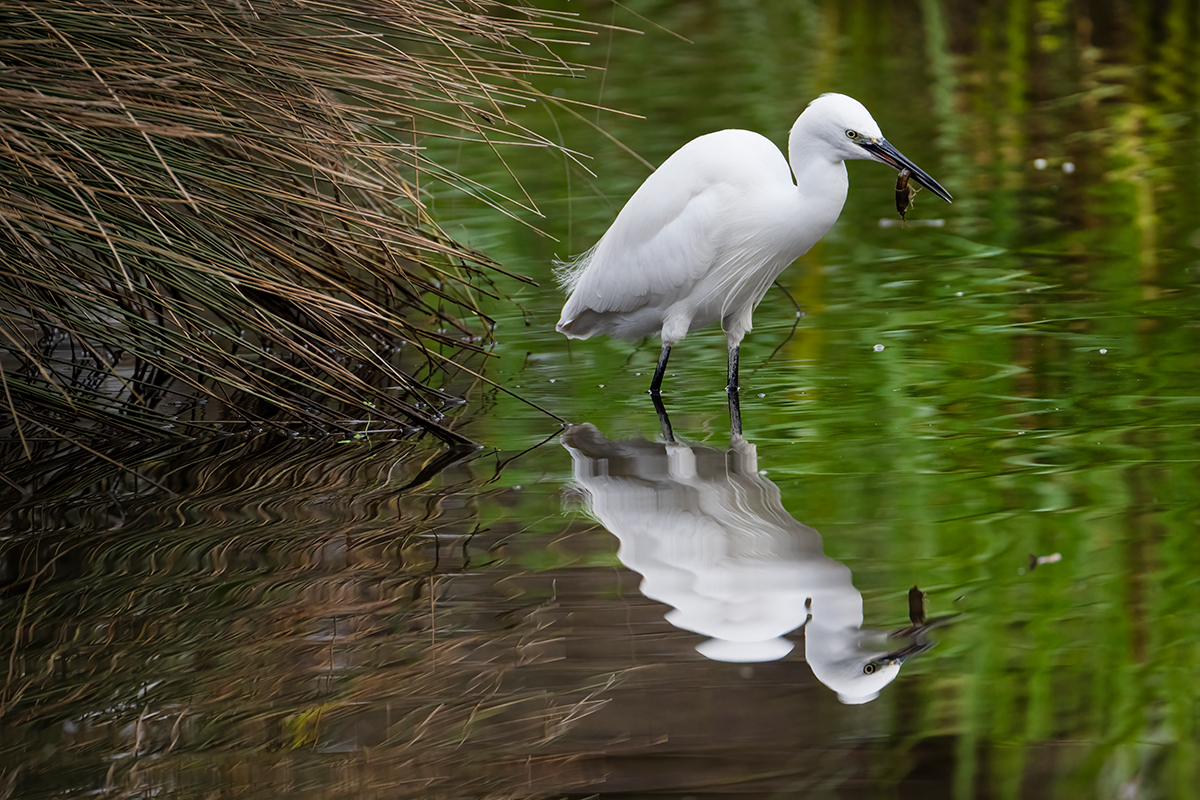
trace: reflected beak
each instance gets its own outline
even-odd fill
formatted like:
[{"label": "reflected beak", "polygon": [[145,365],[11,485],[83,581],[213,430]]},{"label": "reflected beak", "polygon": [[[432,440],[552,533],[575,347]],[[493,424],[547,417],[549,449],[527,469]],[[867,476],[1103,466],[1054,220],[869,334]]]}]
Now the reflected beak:
[{"label": "reflected beak", "polygon": [[881,138],[877,140],[860,142],[860,146],[871,154],[873,159],[889,165],[899,170],[907,168],[911,173],[911,178],[947,202],[952,202],[952,196],[936,181],[924,171],[901,153],[887,141]]},{"label": "reflected beak", "polygon": [[909,659],[920,654],[924,653],[933,648],[936,644],[929,642],[924,642],[920,643],[915,643],[888,653],[883,657],[890,663],[902,664]]}]

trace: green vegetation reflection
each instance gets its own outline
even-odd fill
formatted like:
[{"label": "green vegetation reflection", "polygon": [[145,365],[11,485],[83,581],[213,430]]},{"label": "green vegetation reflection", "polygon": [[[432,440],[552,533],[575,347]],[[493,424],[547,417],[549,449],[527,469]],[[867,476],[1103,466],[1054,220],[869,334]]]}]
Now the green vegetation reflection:
[{"label": "green vegetation reflection", "polygon": [[[478,212],[448,195],[437,201],[444,224],[543,284],[521,295],[521,315],[499,313],[501,379],[573,422],[591,422],[611,437],[655,432],[653,411],[643,393],[658,348],[653,341],[637,349],[604,340],[567,343],[552,330],[562,300],[549,281],[549,261],[590,247],[652,166],[692,136],[727,126],[755,129],[780,143],[803,104],[823,90],[843,91],[863,101],[897,147],[940,178],[957,199],[948,210],[919,194],[909,220],[945,219],[943,228],[893,224],[892,175],[875,164],[852,165],[850,198],[836,228],[767,295],[744,346],[742,410],[748,436],[791,512],[825,533],[832,556],[852,564],[867,590],[898,597],[916,581],[944,604],[959,598],[971,617],[914,671],[916,699],[896,700],[895,732],[913,745],[942,734],[954,735],[958,797],[986,783],[1004,796],[1106,796],[1135,789],[1186,798],[1197,779],[1196,690],[1184,677],[1196,668],[1196,547],[1200,350],[1195,319],[1200,240],[1196,9],[1178,0],[1154,10],[1051,3],[969,4],[932,2],[884,8],[865,3],[631,4],[660,30],[614,11],[612,20],[646,29],[645,36],[610,33],[570,57],[606,67],[606,75],[556,86],[560,95],[642,115],[644,120],[599,110],[583,120],[540,105],[527,113],[552,116],[565,141],[596,158],[548,169],[540,153],[516,157],[544,197],[551,241]],[[667,401],[678,434],[723,445],[726,435],[721,335],[711,330],[679,346]],[[515,411],[480,438],[513,447],[544,435],[541,418]],[[506,184],[478,151],[463,146],[454,157],[500,192]],[[1028,572],[1029,556],[1053,553],[1063,560]],[[884,772],[899,783],[909,763],[899,754]]]}]

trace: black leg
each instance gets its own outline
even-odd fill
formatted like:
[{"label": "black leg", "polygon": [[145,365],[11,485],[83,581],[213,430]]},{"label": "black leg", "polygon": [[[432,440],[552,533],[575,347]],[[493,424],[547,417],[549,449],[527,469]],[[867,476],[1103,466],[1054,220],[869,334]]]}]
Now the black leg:
[{"label": "black leg", "polygon": [[669,344],[664,344],[661,351],[649,392],[656,397],[660,394],[660,390],[671,348]]},{"label": "black leg", "polygon": [[652,400],[658,415],[664,439],[667,442],[674,442],[675,440],[672,427],[664,405],[659,394],[652,394]]},{"label": "black leg", "polygon": [[728,353],[728,378],[727,391],[733,394],[737,394],[739,387],[738,375],[739,367],[739,345],[730,345]]},{"label": "black leg", "polygon": [[742,423],[740,413],[739,391],[735,388],[728,392],[728,400],[730,419],[731,439],[742,436]]}]

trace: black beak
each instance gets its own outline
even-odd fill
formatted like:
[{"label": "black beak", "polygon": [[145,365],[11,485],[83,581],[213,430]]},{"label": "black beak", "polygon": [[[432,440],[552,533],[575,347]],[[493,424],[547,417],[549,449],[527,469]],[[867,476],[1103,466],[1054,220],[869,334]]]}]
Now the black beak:
[{"label": "black beak", "polygon": [[952,202],[952,196],[936,181],[924,171],[901,153],[887,141],[881,138],[873,141],[867,140],[860,143],[861,147],[869,152],[873,159],[894,167],[898,170],[907,168],[911,173],[911,178],[947,202]]},{"label": "black beak", "polygon": [[926,652],[934,647],[936,643],[926,642],[918,642],[888,653],[883,658],[883,660],[902,664],[909,659]]}]

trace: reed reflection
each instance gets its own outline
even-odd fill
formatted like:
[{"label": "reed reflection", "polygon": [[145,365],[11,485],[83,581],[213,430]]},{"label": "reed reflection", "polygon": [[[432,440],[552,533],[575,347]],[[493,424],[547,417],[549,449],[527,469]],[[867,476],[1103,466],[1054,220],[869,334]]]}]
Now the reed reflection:
[{"label": "reed reflection", "polygon": [[781,659],[795,647],[786,635],[803,626],[806,659],[816,678],[850,705],[870,701],[897,676],[903,661],[932,647],[925,635],[929,628],[943,622],[914,617],[912,627],[892,632],[863,630],[863,601],[846,566],[824,554],[820,533],[795,519],[783,507],[779,488],[758,472],[756,447],[736,433],[727,451],[676,441],[661,408],[665,443],[639,439],[612,442],[590,423],[567,428],[560,440],[572,456],[575,483],[585,492],[588,511],[620,540],[620,561],[643,576],[640,589],[644,596],[673,606],[666,618],[672,625],[710,638],[695,648],[709,659],[732,662],[757,662]]}]

